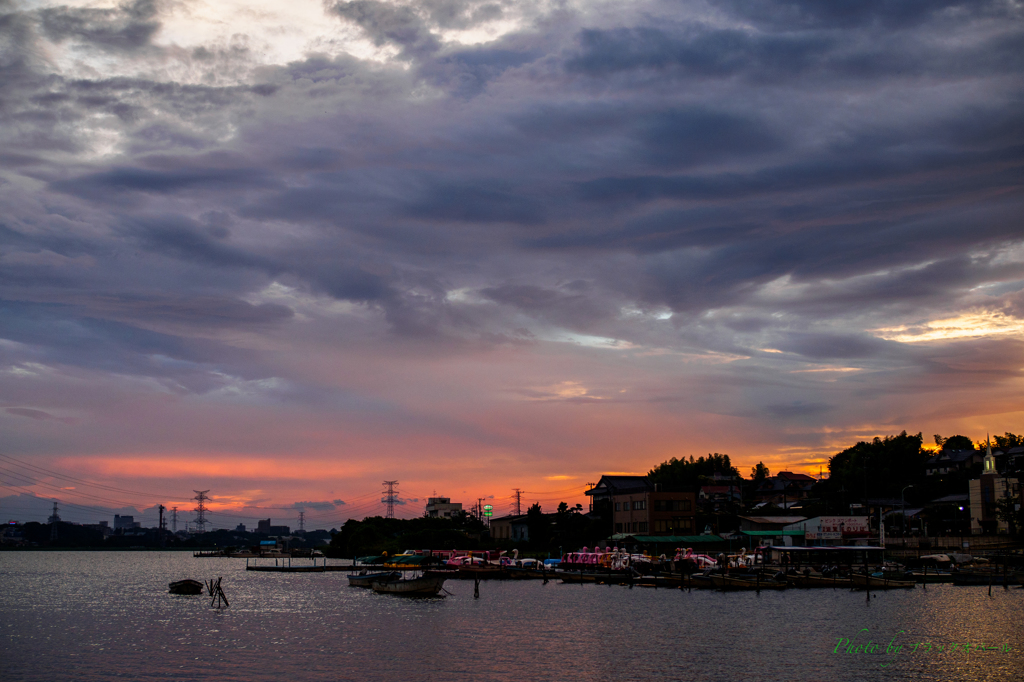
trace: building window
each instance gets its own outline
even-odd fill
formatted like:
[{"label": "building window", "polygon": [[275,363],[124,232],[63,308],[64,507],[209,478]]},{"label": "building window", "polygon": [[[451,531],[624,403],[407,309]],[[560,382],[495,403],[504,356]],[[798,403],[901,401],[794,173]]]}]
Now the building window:
[{"label": "building window", "polygon": [[623,524],[621,523],[616,523],[614,524],[615,528],[615,532],[617,533],[621,533]]},{"label": "building window", "polygon": [[621,503],[620,502],[616,502],[615,505],[615,511],[620,511],[620,507]]},{"label": "building window", "polygon": [[633,510],[642,510],[646,509],[646,500],[642,500],[638,501],[633,501]]},{"label": "building window", "polygon": [[683,511],[691,511],[691,501],[689,500],[685,500],[681,501],[681,506],[680,510]]},{"label": "building window", "polygon": [[648,527],[648,523],[646,522],[639,522],[638,525],[638,532],[644,533],[647,532]]}]

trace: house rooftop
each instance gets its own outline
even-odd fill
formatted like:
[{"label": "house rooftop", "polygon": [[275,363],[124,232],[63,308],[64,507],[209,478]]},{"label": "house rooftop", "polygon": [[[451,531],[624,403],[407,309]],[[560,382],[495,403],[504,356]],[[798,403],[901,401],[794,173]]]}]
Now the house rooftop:
[{"label": "house rooftop", "polygon": [[800,516],[739,516],[738,518],[749,521],[753,523],[764,524],[782,524],[795,523],[806,520],[808,517]]}]

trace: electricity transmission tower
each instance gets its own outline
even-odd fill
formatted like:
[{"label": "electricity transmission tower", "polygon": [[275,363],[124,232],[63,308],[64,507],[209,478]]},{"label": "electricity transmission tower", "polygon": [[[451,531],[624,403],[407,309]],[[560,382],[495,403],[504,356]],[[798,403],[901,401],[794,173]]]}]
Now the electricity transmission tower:
[{"label": "electricity transmission tower", "polygon": [[177,530],[177,517],[178,511],[176,506],[171,508],[172,514],[172,533],[176,534]]},{"label": "electricity transmission tower", "polygon": [[53,511],[49,521],[51,525],[51,531],[50,538],[51,542],[57,540],[58,531],[57,530],[60,519],[58,512],[58,502],[54,499],[53,506]]},{"label": "electricity transmission tower", "polygon": [[512,490],[514,490],[515,500],[514,504],[515,508],[515,515],[521,515],[521,498],[522,490],[517,488]]},{"label": "electricity transmission tower", "polygon": [[386,506],[386,518],[393,519],[394,517],[394,506],[397,499],[398,491],[394,488],[400,482],[396,481],[384,481],[383,484],[386,488],[385,492],[385,496],[382,500]]},{"label": "electricity transmission tower", "polygon": [[298,517],[299,529],[299,533],[304,532],[304,511],[300,511]]},{"label": "electricity transmission tower", "polygon": [[166,528],[166,522],[164,517],[165,507],[164,505],[160,504],[158,508],[159,515],[158,528],[158,540],[160,545],[163,546],[165,540]]},{"label": "electricity transmission tower", "polygon": [[198,505],[193,511],[197,513],[194,523],[195,528],[197,533],[201,533],[205,532],[205,525],[207,522],[205,518],[205,513],[207,509],[204,503],[209,499],[206,494],[209,490],[200,491],[198,490],[194,490],[198,495],[192,499],[198,500]]}]

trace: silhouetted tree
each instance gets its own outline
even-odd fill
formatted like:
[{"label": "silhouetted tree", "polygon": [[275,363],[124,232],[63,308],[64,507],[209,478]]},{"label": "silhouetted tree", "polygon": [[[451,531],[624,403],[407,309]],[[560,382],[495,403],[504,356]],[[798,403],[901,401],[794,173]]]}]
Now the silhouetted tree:
[{"label": "silhouetted tree", "polygon": [[759,484],[766,480],[770,475],[770,470],[760,461],[756,466],[751,468],[752,475],[752,479],[754,482]]},{"label": "silhouetted tree", "polygon": [[716,474],[740,478],[740,472],[732,465],[728,455],[716,453],[695,459],[691,454],[689,459],[679,459],[673,458],[657,466],[648,473],[648,479],[653,483],[658,484],[660,489],[664,491],[677,491],[686,490],[700,484],[702,478],[710,477]]},{"label": "silhouetted tree", "polygon": [[1013,447],[1024,446],[1024,435],[1017,435],[1010,432],[1005,432],[1003,436],[993,435],[992,439],[997,447],[1005,450]]}]

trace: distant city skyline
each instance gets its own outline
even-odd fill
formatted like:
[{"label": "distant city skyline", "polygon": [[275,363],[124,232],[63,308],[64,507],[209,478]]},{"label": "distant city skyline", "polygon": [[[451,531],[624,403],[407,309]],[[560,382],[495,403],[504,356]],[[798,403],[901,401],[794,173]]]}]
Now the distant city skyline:
[{"label": "distant city skyline", "polygon": [[[1024,259],[1022,19],[1019,2],[870,3],[545,0],[293,0],[0,0],[0,69],[0,452],[43,469],[29,484],[0,470],[0,497],[27,492],[116,511],[126,504],[177,504],[184,513],[193,489],[211,489],[210,510],[290,520],[303,507],[310,522],[376,512],[383,480],[400,480],[399,517],[436,492],[469,506],[484,496],[501,510],[516,487],[545,504],[586,502],[582,491],[602,473],[642,474],[669,458],[724,453],[745,474],[755,463],[815,475],[831,455],[861,440],[903,432],[970,436],[1024,429]],[[47,470],[107,487],[88,490]]]}]

